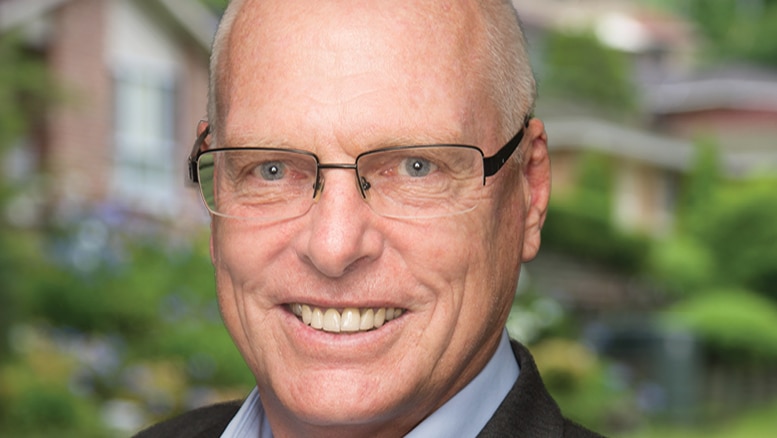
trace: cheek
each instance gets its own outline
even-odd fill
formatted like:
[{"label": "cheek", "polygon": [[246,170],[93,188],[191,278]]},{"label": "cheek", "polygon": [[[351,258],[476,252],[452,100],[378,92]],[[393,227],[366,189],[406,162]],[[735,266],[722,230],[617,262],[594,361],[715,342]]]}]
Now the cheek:
[{"label": "cheek", "polygon": [[274,261],[279,259],[283,251],[288,248],[289,232],[282,226],[276,226],[271,229],[266,225],[252,224],[246,221],[222,220],[220,224],[215,224],[212,228],[212,260],[218,276],[228,275],[235,285],[243,284],[253,278],[261,277],[260,272],[266,269]]},{"label": "cheek", "polygon": [[506,318],[511,306],[521,267],[521,250],[523,239],[523,225],[524,205],[520,183],[508,178],[502,178],[491,197],[484,200],[478,210],[480,214],[461,224],[458,231],[463,236],[467,236],[462,244],[466,249],[461,250],[462,258],[466,253],[468,274],[466,289],[466,304],[475,306],[479,315],[474,317],[489,319],[493,322],[499,322]]},{"label": "cheek", "polygon": [[284,243],[288,235],[281,230],[270,230],[245,222],[223,220],[212,226],[211,248],[212,260],[215,272],[218,301],[223,320],[237,345],[246,358],[250,357],[248,337],[253,333],[262,332],[267,322],[260,314],[273,307],[273,303],[262,288],[269,271],[280,272],[273,268],[273,262],[279,260],[283,250],[289,246]]},{"label": "cheek", "polygon": [[476,308],[482,309],[484,299],[488,300],[489,280],[490,276],[489,267],[489,239],[483,236],[484,227],[490,224],[481,216],[469,214],[439,219],[395,233],[392,245],[402,259],[405,268],[427,293],[425,301],[429,304],[429,330],[439,330],[452,331],[462,323],[467,324],[470,320],[460,321],[461,317]]},{"label": "cheek", "polygon": [[388,237],[389,247],[397,252],[403,260],[406,268],[420,278],[436,278],[441,281],[452,282],[461,281],[466,274],[473,255],[477,250],[471,246],[471,234],[475,229],[473,219],[461,215],[457,217],[440,218],[426,222],[421,222],[404,227],[397,227]]}]

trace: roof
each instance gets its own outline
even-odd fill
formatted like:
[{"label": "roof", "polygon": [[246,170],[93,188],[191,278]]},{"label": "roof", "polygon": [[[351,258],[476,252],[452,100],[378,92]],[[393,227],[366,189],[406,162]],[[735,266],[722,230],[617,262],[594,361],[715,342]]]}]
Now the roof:
[{"label": "roof", "polygon": [[[603,152],[608,155],[646,163],[660,168],[682,172],[690,171],[694,163],[695,145],[691,141],[675,139],[593,118],[580,117],[546,118],[544,120],[549,139],[549,150],[554,151],[574,150]],[[725,152],[722,158],[722,169],[729,178],[743,178],[754,172],[767,171],[777,169],[777,152]]]},{"label": "roof", "polygon": [[[217,27],[219,17],[215,16],[210,10],[198,1],[188,0],[147,0],[147,3],[153,3],[161,7],[167,15],[171,18],[191,37],[205,50],[210,51],[211,41]],[[1,0],[0,5],[0,33],[18,26],[33,22],[47,13],[73,0]]]},{"label": "roof", "polygon": [[777,111],[777,72],[751,66],[727,65],[722,67],[697,73],[692,76],[667,81],[647,87],[645,95],[647,107],[654,113],[661,114],[718,109],[731,109],[765,111]]},{"label": "roof", "polygon": [[6,31],[14,27],[33,20],[41,16],[50,10],[55,8],[67,2],[68,0],[7,0],[0,3],[0,31]]},{"label": "roof", "polygon": [[682,171],[690,168],[692,162],[694,149],[692,144],[687,141],[674,139],[630,128],[599,119],[580,117],[557,119],[546,119],[545,123],[549,138],[549,149],[554,150],[567,150],[571,149],[599,151],[610,155],[623,157],[645,162],[664,168]]}]

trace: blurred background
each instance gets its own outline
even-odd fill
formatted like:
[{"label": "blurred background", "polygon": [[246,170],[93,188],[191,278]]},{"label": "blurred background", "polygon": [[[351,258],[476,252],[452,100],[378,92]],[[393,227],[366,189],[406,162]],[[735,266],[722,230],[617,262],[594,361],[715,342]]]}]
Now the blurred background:
[{"label": "blurred background", "polygon": [[[772,437],[777,425],[777,0],[515,0],[527,32],[541,92],[536,114],[546,122],[554,169],[552,203],[539,257],[524,268],[508,327],[513,336],[531,346],[546,382],[568,416],[608,435],[626,437]],[[207,249],[208,218],[193,189],[186,187],[184,162],[192,143],[197,121],[205,117],[209,45],[225,0],[0,0],[0,437],[124,437],[157,419],[212,401],[245,397],[253,381],[220,321]]]}]

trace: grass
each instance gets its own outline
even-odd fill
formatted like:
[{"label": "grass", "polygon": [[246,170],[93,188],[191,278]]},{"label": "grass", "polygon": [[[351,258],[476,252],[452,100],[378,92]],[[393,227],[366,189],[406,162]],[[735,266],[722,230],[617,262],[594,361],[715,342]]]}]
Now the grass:
[{"label": "grass", "polygon": [[777,402],[768,406],[749,411],[727,422],[698,426],[694,428],[690,427],[670,426],[655,426],[647,427],[633,434],[624,435],[624,438],[742,438],[773,438],[777,429]]}]

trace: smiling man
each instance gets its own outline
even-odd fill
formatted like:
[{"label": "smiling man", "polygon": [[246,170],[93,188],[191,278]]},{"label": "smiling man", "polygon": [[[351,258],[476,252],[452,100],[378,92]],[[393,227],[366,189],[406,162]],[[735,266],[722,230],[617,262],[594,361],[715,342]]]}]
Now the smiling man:
[{"label": "smiling man", "polygon": [[212,215],[211,254],[216,273],[219,303],[225,324],[256,379],[257,387],[244,402],[204,408],[146,430],[141,436],[365,437],[596,436],[564,418],[544,388],[528,351],[507,338],[505,327],[522,263],[536,256],[549,195],[550,171],[543,123],[532,117],[534,83],[516,13],[509,1],[349,0],[233,0],[215,38],[212,62],[209,120],[200,125],[190,170]]}]

